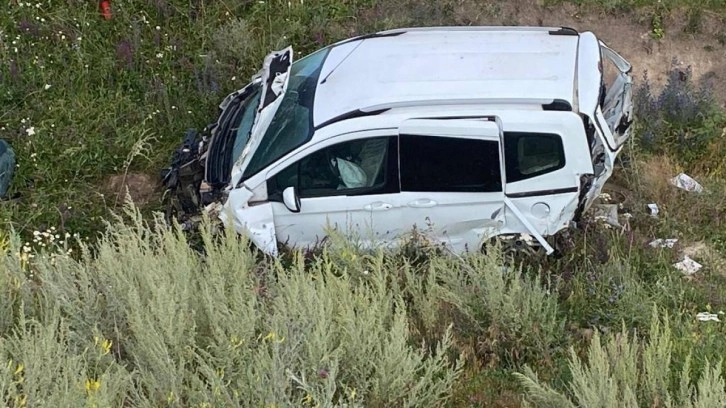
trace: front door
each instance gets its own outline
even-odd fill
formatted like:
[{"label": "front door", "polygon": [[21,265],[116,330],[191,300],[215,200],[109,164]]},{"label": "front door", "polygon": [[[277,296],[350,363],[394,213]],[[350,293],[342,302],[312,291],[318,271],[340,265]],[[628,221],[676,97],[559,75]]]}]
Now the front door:
[{"label": "front door", "polygon": [[[281,171],[274,170],[267,182],[268,196],[271,203],[277,240],[284,246],[306,249],[311,249],[322,243],[333,229],[350,239],[364,246],[388,242],[396,233],[396,223],[399,209],[392,200],[398,191],[397,154],[397,138],[393,136],[359,136],[354,139],[312,148],[307,152],[302,153]],[[294,186],[300,199],[300,212],[292,212],[283,204],[282,193],[289,186]]]}]

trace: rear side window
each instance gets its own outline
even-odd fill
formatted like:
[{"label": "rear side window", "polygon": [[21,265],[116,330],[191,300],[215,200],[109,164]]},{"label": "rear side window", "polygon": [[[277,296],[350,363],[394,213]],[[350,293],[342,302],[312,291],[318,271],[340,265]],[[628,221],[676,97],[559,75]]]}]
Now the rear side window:
[{"label": "rear side window", "polygon": [[399,141],[401,191],[441,192],[502,192],[500,167],[498,149],[498,142],[472,139],[407,135],[401,135]]},{"label": "rear side window", "polygon": [[565,166],[565,157],[562,139],[559,135],[543,133],[505,132],[505,151],[506,173],[507,182],[514,182],[527,179],[555,171]]}]

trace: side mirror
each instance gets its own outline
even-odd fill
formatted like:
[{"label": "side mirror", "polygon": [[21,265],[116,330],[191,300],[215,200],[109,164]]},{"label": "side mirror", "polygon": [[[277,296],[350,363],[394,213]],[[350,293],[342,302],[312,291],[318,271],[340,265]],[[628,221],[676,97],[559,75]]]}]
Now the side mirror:
[{"label": "side mirror", "polygon": [[287,209],[292,212],[296,213],[300,212],[301,204],[300,199],[294,186],[286,187],[283,193],[283,202]]}]

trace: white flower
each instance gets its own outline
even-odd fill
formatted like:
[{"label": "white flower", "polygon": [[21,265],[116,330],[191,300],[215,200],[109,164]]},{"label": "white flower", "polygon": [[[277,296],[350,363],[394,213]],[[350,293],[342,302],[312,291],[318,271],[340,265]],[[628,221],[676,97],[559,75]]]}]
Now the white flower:
[{"label": "white flower", "polygon": [[158,53],[157,52],[156,57],[159,59],[163,58],[163,53]]},{"label": "white flower", "polygon": [[26,132],[29,137],[30,136],[34,135],[36,133],[34,127],[30,127],[26,129]]},{"label": "white flower", "polygon": [[51,85],[50,84],[47,84],[44,86],[44,90],[47,90],[51,88]]}]

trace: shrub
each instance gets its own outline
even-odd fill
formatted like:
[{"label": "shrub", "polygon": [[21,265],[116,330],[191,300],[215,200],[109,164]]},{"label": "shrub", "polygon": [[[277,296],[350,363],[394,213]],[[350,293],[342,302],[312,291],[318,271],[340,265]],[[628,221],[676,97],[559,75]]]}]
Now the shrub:
[{"label": "shrub", "polygon": [[[20,263],[14,247],[3,258],[6,270],[0,291],[13,295],[2,299],[13,313],[2,321],[5,326],[0,343],[0,400],[17,407],[25,397],[28,406],[57,402],[56,406],[80,406],[90,402],[105,406],[297,406],[302,405],[439,406],[445,403],[462,367],[448,358],[453,341],[450,327],[431,343],[414,342],[409,333],[409,311],[400,295],[389,290],[391,270],[383,262],[367,262],[368,273],[353,278],[347,269],[341,269],[325,251],[307,267],[298,253],[289,268],[276,261],[256,261],[246,240],[229,229],[223,236],[212,235],[209,219],[202,229],[203,255],[193,252],[179,227],[167,228],[159,217],[146,224],[137,210],[129,206],[125,219],[116,219],[94,246],[83,245],[79,260],[47,249]],[[350,264],[352,271],[360,262]]]},{"label": "shrub", "polygon": [[501,255],[491,250],[489,254],[472,254],[462,259],[447,257],[434,258],[431,263],[431,270],[436,271],[445,291],[445,299],[459,308],[468,318],[479,338],[478,345],[479,352],[487,356],[490,364],[495,364],[499,361],[510,367],[526,362],[537,362],[551,367],[553,359],[564,339],[564,321],[558,315],[557,298],[534,277],[527,276],[520,270],[503,266]]},{"label": "shrub", "polygon": [[678,159],[680,163],[692,168],[697,166],[706,171],[724,168],[724,156],[720,153],[724,151],[723,129],[726,124],[726,117],[711,93],[708,81],[704,81],[699,85],[694,83],[690,66],[683,69],[677,68],[675,60],[665,85],[659,93],[654,95],[648,76],[644,74],[643,83],[634,91],[634,109],[640,134],[640,145],[647,152],[658,154],[667,154]]},{"label": "shrub", "polygon": [[[722,374],[721,362],[711,364],[707,362],[702,374],[693,385],[691,379],[691,354],[687,355],[679,372],[672,359],[673,341],[667,315],[662,318],[658,317],[658,309],[654,308],[647,342],[640,340],[636,334],[630,336],[624,326],[620,333],[609,337],[603,345],[600,333],[596,332],[591,341],[585,362],[572,348],[569,362],[572,378],[568,386],[568,396],[541,382],[533,370],[526,367],[523,372],[515,374],[526,389],[528,406],[545,407],[638,407],[642,406],[675,407],[726,407],[726,391]],[[676,378],[671,378],[673,372]]]}]

